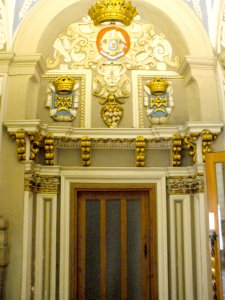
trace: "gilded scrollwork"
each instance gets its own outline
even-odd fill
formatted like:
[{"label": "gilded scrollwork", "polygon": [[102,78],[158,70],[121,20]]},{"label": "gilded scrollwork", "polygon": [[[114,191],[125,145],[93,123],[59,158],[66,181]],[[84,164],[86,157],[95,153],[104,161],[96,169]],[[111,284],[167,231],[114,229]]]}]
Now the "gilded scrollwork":
[{"label": "gilded scrollwork", "polygon": [[[69,69],[77,69],[82,66],[84,68],[96,70],[99,63],[103,61],[103,57],[100,55],[96,46],[96,38],[100,28],[95,27],[88,16],[83,22],[78,24],[74,23],[69,25],[63,32],[61,32],[53,44],[53,52],[52,57],[48,57],[46,61],[48,69],[56,69],[62,64],[66,64]],[[135,20],[127,30],[131,40],[131,44],[129,52],[119,60],[124,63],[127,69],[163,70],[167,70],[167,67],[177,68],[179,65],[179,57],[173,55],[173,50],[171,45],[164,33],[157,32],[152,25],[141,23]]]},{"label": "gilded scrollwork", "polygon": [[184,143],[186,146],[188,150],[189,155],[192,157],[193,163],[197,162],[196,161],[197,153],[197,147],[196,142],[199,136],[199,134],[197,133],[192,133],[190,134],[186,134],[184,137]]},{"label": "gilded scrollwork", "polygon": [[39,152],[40,151],[40,147],[42,143],[43,137],[39,132],[35,133],[31,133],[29,134],[28,132],[28,136],[30,140],[30,158],[31,160],[35,159],[35,158]]}]

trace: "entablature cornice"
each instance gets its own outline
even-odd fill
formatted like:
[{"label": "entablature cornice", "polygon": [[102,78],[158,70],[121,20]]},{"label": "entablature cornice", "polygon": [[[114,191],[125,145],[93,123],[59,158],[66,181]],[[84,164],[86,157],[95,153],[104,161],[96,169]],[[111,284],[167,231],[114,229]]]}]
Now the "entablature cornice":
[{"label": "entablature cornice", "polygon": [[41,54],[31,54],[33,55],[28,54],[25,54],[21,55],[14,55],[11,64],[9,72],[9,74],[13,76],[18,75],[34,75],[39,74],[39,76],[40,76],[46,72],[46,67],[45,63]]},{"label": "entablature cornice", "polygon": [[157,126],[149,128],[117,128],[113,129],[103,128],[76,128],[68,126],[55,126],[43,123],[39,120],[18,120],[4,122],[4,124],[10,136],[16,141],[17,147],[17,156],[19,161],[25,161],[34,160],[39,154],[41,148],[44,149],[45,165],[55,165],[56,150],[62,148],[81,149],[81,161],[83,166],[91,166],[91,151],[98,149],[130,149],[134,150],[136,161],[136,167],[145,167],[145,154],[147,150],[170,150],[171,154],[172,167],[182,167],[182,155],[183,149],[187,149],[189,156],[192,158],[193,164],[205,162],[205,154],[212,151],[212,145],[224,126],[222,122],[189,122],[183,125],[171,126]]},{"label": "entablature cornice", "polygon": [[28,133],[33,133],[40,132],[42,135],[51,134],[56,138],[68,138],[75,139],[80,138],[85,135],[89,136],[91,139],[100,138],[106,138],[111,139],[116,138],[120,139],[127,138],[135,138],[140,135],[146,138],[154,138],[158,139],[163,138],[172,138],[176,134],[184,135],[188,133],[201,133],[203,129],[207,129],[215,134],[219,134],[221,131],[224,124],[223,122],[188,122],[183,125],[160,126],[156,126],[149,128],[77,128],[69,126],[50,125],[45,123],[43,123],[39,120],[14,120],[4,122],[4,126],[6,127],[9,134],[13,134],[22,129]]}]

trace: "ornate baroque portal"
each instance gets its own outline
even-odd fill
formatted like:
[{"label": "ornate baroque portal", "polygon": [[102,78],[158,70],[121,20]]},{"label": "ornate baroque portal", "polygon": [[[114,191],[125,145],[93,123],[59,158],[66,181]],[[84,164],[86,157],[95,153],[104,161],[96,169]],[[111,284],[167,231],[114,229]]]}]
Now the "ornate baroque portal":
[{"label": "ornate baroque portal", "polygon": [[[48,7],[49,25],[43,25],[43,36],[31,43],[35,54],[41,49],[42,55],[24,55],[26,46],[22,41],[27,32],[26,22],[21,27],[20,36],[14,45],[16,53],[9,55],[10,67],[8,87],[11,106],[7,106],[7,112],[4,124],[7,131],[6,148],[13,157],[9,163],[16,164],[15,175],[24,180],[21,205],[23,209],[23,233],[21,299],[31,300],[49,299],[53,300],[92,299],[117,299],[109,287],[114,284],[113,280],[121,274],[116,296],[126,300],[133,272],[138,274],[134,299],[168,300],[173,299],[183,300],[210,299],[212,292],[209,256],[207,207],[205,193],[205,154],[213,151],[220,138],[223,124],[220,120],[220,112],[215,69],[214,55],[201,29],[191,38],[187,31],[186,14],[192,22],[193,16],[176,0],[176,10],[168,5],[168,1],[160,1],[162,7],[158,8],[158,1],[136,1],[137,8],[131,2],[122,0],[103,0],[89,7],[89,0],[76,1],[70,5],[55,0],[63,10],[55,16],[49,1],[44,4]],[[109,231],[116,242],[112,245],[118,253],[118,264],[107,270],[109,256],[114,254],[108,251]],[[91,266],[93,257],[90,249],[93,242],[96,249],[94,260],[99,271],[97,287],[91,285]],[[137,233],[135,245],[131,246],[130,229]],[[139,261],[131,272],[131,255]],[[107,198],[105,191],[111,191],[113,199]],[[89,236],[93,228],[96,241]],[[154,192],[149,199],[147,195],[152,187]],[[138,252],[128,252],[134,247]],[[150,226],[154,219],[154,231]],[[68,20],[63,16],[68,12]],[[101,190],[102,194],[93,194]],[[6,182],[5,187],[10,189]]]}]

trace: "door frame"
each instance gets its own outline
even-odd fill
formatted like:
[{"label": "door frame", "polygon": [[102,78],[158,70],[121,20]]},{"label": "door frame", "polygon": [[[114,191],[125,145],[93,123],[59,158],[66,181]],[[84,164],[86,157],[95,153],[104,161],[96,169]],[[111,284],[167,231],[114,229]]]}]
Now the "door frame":
[{"label": "door frame", "polygon": [[74,194],[71,198],[71,212],[70,216],[71,232],[70,255],[71,262],[70,266],[75,266],[70,268],[71,280],[70,279],[71,288],[71,292],[70,300],[77,300],[78,264],[77,258],[78,254],[78,199],[79,201],[78,194],[80,192],[135,192],[148,192],[148,212],[149,216],[148,225],[149,231],[149,235],[147,248],[149,249],[149,299],[145,300],[154,300],[158,299],[158,273],[157,266],[158,268],[157,257],[157,219],[156,196],[156,184],[105,184],[103,188],[102,185],[96,184],[88,184],[76,185],[76,184],[71,186],[72,189],[74,189]]},{"label": "door frame", "polygon": [[75,185],[79,186],[83,184],[98,184],[102,187],[108,184],[122,185],[127,184],[133,185],[152,184],[156,184],[156,196],[157,218],[157,250],[158,264],[157,268],[158,272],[157,282],[158,288],[158,300],[165,300],[169,299],[168,277],[168,255],[167,212],[166,176],[168,173],[168,168],[137,168],[133,167],[125,168],[107,168],[103,167],[95,168],[82,168],[68,167],[60,169],[61,181],[61,185],[60,194],[61,198],[60,205],[60,246],[59,279],[59,298],[65,300],[69,300],[70,284],[70,274],[69,270],[70,262],[70,221],[69,217],[70,213],[70,201],[72,194],[72,190]]}]

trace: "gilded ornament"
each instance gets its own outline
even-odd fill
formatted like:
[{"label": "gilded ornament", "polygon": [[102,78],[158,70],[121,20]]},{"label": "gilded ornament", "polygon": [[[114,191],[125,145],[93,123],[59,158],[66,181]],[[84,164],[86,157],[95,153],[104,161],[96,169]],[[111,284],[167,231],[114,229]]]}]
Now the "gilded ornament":
[{"label": "gilded ornament", "polygon": [[53,81],[53,85],[55,86],[55,89],[58,94],[69,94],[73,91],[74,85],[76,81],[75,79],[67,76],[62,76]]},{"label": "gilded ornament", "polygon": [[167,177],[167,190],[169,195],[174,195],[191,194],[204,193],[204,178],[203,174],[193,174],[195,175],[185,176],[173,176]]},{"label": "gilded ornament", "polygon": [[159,96],[163,94],[165,94],[166,91],[168,87],[168,82],[160,77],[157,77],[155,78],[148,83],[146,84],[149,88],[152,94],[155,95],[159,95]]},{"label": "gilded ornament", "polygon": [[136,137],[136,166],[139,167],[144,167],[145,165],[145,148],[146,144],[145,139],[143,136],[140,136]]},{"label": "gilded ornament", "polygon": [[88,14],[91,18],[92,19],[95,26],[102,24],[100,23],[109,22],[116,22],[114,21],[122,22],[124,25],[129,26],[136,15],[138,14],[136,8],[132,5],[130,1],[118,0],[103,0],[100,2],[98,2],[93,6],[89,9]]},{"label": "gilded ornament", "polygon": [[182,158],[181,153],[182,149],[183,139],[180,134],[175,134],[172,138],[172,145],[173,161],[173,165],[174,167],[179,166],[181,166],[182,162]]},{"label": "gilded ornament", "polygon": [[197,162],[196,161],[196,154],[197,156],[196,148],[197,150],[196,142],[198,138],[199,134],[197,133],[194,133],[190,134],[186,134],[184,138],[184,142],[188,150],[189,155],[192,157],[193,163]]},{"label": "gilded ornament", "polygon": [[32,160],[36,157],[40,150],[40,147],[42,143],[43,138],[41,134],[39,133],[32,134],[34,133],[30,134],[28,134],[31,144],[30,145],[30,159]]},{"label": "gilded ornament", "polygon": [[90,166],[91,164],[90,158],[91,146],[91,141],[89,137],[85,136],[84,135],[81,139],[81,151],[82,165],[85,166]]},{"label": "gilded ornament", "polygon": [[110,128],[116,128],[120,122],[123,116],[123,108],[118,105],[118,103],[122,103],[124,102],[120,100],[115,97],[115,95],[109,95],[107,98],[101,101],[98,102],[103,105],[105,106],[101,109],[101,116],[105,124]]},{"label": "gilded ornament", "polygon": [[201,132],[202,140],[202,151],[203,163],[205,160],[205,154],[211,152],[212,150],[211,151],[211,146],[214,140],[216,139],[217,135],[206,129],[205,129]]},{"label": "gilded ornament", "polygon": [[54,163],[54,136],[52,134],[48,133],[45,138],[45,163],[48,165],[53,165]]},{"label": "gilded ornament", "polygon": [[17,157],[19,161],[24,161],[26,158],[26,138],[24,129],[20,129],[15,133],[15,137],[14,135],[17,145]]}]

